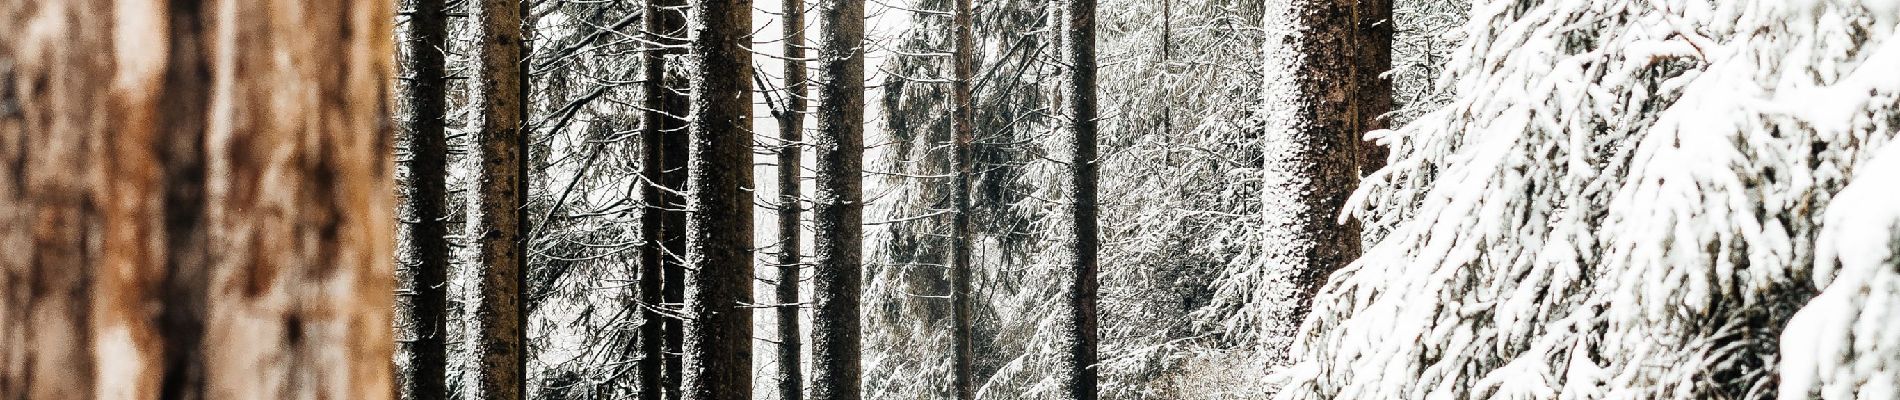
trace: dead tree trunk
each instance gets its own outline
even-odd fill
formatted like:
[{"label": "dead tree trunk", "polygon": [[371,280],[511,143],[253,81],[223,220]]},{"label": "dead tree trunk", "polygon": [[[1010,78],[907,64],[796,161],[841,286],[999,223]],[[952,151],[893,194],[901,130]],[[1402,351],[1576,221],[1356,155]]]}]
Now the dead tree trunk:
[{"label": "dead tree trunk", "polygon": [[955,0],[953,14],[954,43],[952,91],[954,107],[952,123],[953,127],[952,160],[955,176],[952,190],[954,206],[951,240],[952,244],[950,274],[953,332],[952,330],[953,355],[952,359],[953,391],[957,399],[970,400],[975,398],[973,330],[973,314],[971,302],[971,224],[972,144],[974,139],[975,107],[972,91],[974,68],[974,32],[971,0]]},{"label": "dead tree trunk", "polygon": [[1070,161],[1071,173],[1067,175],[1070,201],[1067,208],[1072,221],[1073,240],[1069,262],[1072,273],[1068,295],[1069,357],[1067,374],[1071,399],[1092,400],[1097,398],[1099,325],[1097,312],[1099,227],[1097,217],[1097,121],[1095,29],[1095,0],[1068,0],[1065,14],[1068,24],[1065,36],[1063,53],[1070,70],[1063,88],[1067,99],[1065,116],[1069,119],[1073,152]]},{"label": "dead tree trunk", "polygon": [[399,227],[406,247],[399,252],[399,288],[397,293],[398,337],[399,397],[410,400],[442,400],[447,396],[445,319],[447,303],[447,279],[450,258],[443,202],[447,195],[447,149],[445,133],[445,50],[447,46],[447,13],[443,0],[413,0],[408,2],[408,25],[401,36],[402,76],[398,81],[399,128],[408,142],[408,155],[401,183],[404,193]]},{"label": "dead tree trunk", "polygon": [[752,70],[750,49],[751,0],[692,0],[690,48],[697,60],[689,74],[692,94],[688,169],[690,213],[687,222],[688,267],[684,307],[685,327],[682,389],[685,400],[751,399],[751,358],[753,255],[753,197],[751,112]]},{"label": "dead tree trunk", "polygon": [[0,398],[390,398],[394,396],[392,319],[394,211],[391,133],[384,123],[391,68],[391,3],[366,1],[139,2],[0,0],[0,91],[0,190],[0,255],[0,343]]},{"label": "dead tree trunk", "polygon": [[814,146],[816,173],[814,211],[814,253],[812,355],[813,374],[811,396],[818,400],[857,400],[862,398],[860,302],[862,279],[862,179],[864,91],[863,0],[824,0],[820,2],[819,75],[817,128]]}]

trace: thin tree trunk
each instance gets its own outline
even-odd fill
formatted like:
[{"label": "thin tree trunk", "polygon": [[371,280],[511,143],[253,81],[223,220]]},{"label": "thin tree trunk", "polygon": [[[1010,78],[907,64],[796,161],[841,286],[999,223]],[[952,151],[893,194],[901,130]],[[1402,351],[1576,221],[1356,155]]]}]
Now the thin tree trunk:
[{"label": "thin tree trunk", "polygon": [[1095,28],[1095,0],[1068,0],[1065,12],[1068,23],[1064,45],[1065,61],[1071,69],[1063,88],[1068,99],[1065,111],[1071,125],[1072,155],[1068,186],[1071,201],[1068,205],[1074,234],[1069,263],[1073,274],[1068,292],[1069,299],[1069,364],[1066,372],[1071,398],[1078,400],[1092,400],[1097,398],[1099,375],[1097,349],[1099,340],[1097,307],[1099,230],[1097,216],[1097,122]]},{"label": "thin tree trunk", "polygon": [[821,0],[819,9],[821,26],[819,42],[820,61],[815,152],[816,162],[816,193],[813,212],[814,228],[814,265],[812,361],[813,371],[811,398],[819,400],[857,400],[862,398],[860,302],[862,281],[862,177],[864,98],[863,0]]},{"label": "thin tree trunk", "polygon": [[643,109],[640,128],[642,181],[638,183],[644,204],[641,220],[642,251],[638,285],[639,303],[642,313],[639,338],[637,374],[640,400],[663,400],[665,391],[663,381],[665,360],[669,357],[665,350],[665,327],[672,318],[658,309],[665,301],[663,276],[669,261],[664,242],[668,228],[664,221],[672,206],[671,197],[662,187],[665,180],[665,128],[671,118],[665,114],[666,93],[665,76],[665,26],[657,0],[645,0],[643,6],[642,25],[648,39],[648,47],[641,53],[642,79],[641,105]]},{"label": "thin tree trunk", "polygon": [[[687,191],[689,134],[686,117],[690,111],[690,99],[683,84],[667,77],[665,71],[661,71],[663,88],[660,92],[663,104],[662,132],[660,136],[662,156],[662,185],[667,189],[663,195],[665,210],[662,219],[662,246],[666,254],[662,276],[663,284],[662,295],[664,303],[675,311],[664,320],[665,369],[661,385],[668,399],[682,399],[681,388],[683,363],[684,321],[677,312],[684,302],[687,250],[686,219],[689,201],[683,194]],[[683,0],[649,0],[660,2],[659,22],[661,28],[654,32],[661,38],[660,43],[669,46],[661,55],[660,65],[664,68],[667,57],[686,54],[685,4]]]},{"label": "thin tree trunk", "polygon": [[1359,75],[1352,64],[1358,22],[1353,20],[1353,0],[1270,0],[1262,26],[1270,27],[1266,40],[1266,122],[1263,144],[1263,177],[1264,226],[1277,245],[1267,247],[1263,265],[1275,268],[1275,275],[1263,290],[1267,296],[1277,296],[1274,325],[1268,330],[1276,342],[1270,351],[1284,356],[1292,332],[1305,317],[1312,298],[1330,273],[1357,258],[1360,248],[1360,230],[1357,222],[1338,223],[1337,216],[1359,178],[1361,117],[1355,110]]},{"label": "thin tree trunk", "polygon": [[[392,329],[394,209],[391,133],[384,123],[391,67],[391,3],[366,1],[136,2],[2,0],[0,21],[0,108],[0,183],[0,227],[0,274],[0,390],[0,398],[391,398],[395,395]],[[286,102],[280,93],[323,93]],[[347,18],[303,18],[299,15],[339,15]]]},{"label": "thin tree trunk", "polygon": [[782,146],[778,151],[779,208],[777,221],[781,239],[779,244],[777,297],[778,305],[778,389],[781,400],[802,400],[802,379],[800,358],[802,342],[799,327],[799,289],[801,238],[800,215],[802,210],[800,181],[802,137],[807,90],[805,65],[804,0],[784,0],[782,4],[785,69],[786,102],[779,116]]},{"label": "thin tree trunk", "polygon": [[402,257],[397,309],[400,333],[398,354],[407,369],[400,371],[398,396],[410,400],[442,400],[447,396],[445,319],[447,303],[447,278],[450,258],[443,202],[447,196],[445,118],[446,88],[444,51],[447,47],[447,13],[443,0],[411,0],[409,4],[408,26],[402,40],[402,51],[406,58],[404,78],[398,80],[398,103],[405,108],[397,114],[402,118],[398,123],[408,141],[409,155],[402,185],[406,192],[401,212],[404,223],[400,224],[407,248],[398,253]]},{"label": "thin tree trunk", "polygon": [[750,46],[751,0],[692,0],[691,49],[697,60],[690,73],[692,94],[688,169],[690,212],[687,223],[688,265],[684,306],[685,328],[682,390],[686,400],[751,399],[751,358],[753,254],[753,193],[751,120],[752,74]]},{"label": "thin tree trunk", "polygon": [[[1383,75],[1392,68],[1391,50],[1395,29],[1392,19],[1393,0],[1358,0],[1355,10],[1358,30],[1355,58],[1351,65],[1357,70],[1358,88],[1355,92],[1360,126],[1357,130],[1361,133],[1387,128],[1386,115],[1393,108],[1392,82]],[[1362,175],[1378,170],[1385,165],[1388,149],[1374,143],[1359,143],[1364,150]]]},{"label": "thin tree trunk", "polygon": [[475,364],[468,374],[465,389],[471,399],[518,399],[523,397],[525,343],[523,339],[522,291],[525,236],[523,216],[526,197],[524,126],[527,110],[522,94],[524,45],[522,6],[514,0],[474,0],[471,15],[476,21],[478,64],[474,84],[475,99],[471,109],[480,121],[476,142],[478,165],[476,186],[469,194],[468,236],[475,254],[471,267],[476,278],[469,297],[474,301],[467,322],[471,337],[470,352]]},{"label": "thin tree trunk", "polygon": [[971,300],[971,252],[972,240],[970,224],[972,210],[970,196],[973,169],[971,153],[974,134],[975,113],[972,89],[974,69],[974,32],[971,0],[954,0],[954,52],[952,89],[954,108],[952,124],[954,133],[952,162],[955,173],[953,192],[955,209],[952,221],[952,249],[950,270],[953,331],[953,391],[958,400],[971,400],[975,397],[974,366],[974,350],[972,342],[973,320]]}]

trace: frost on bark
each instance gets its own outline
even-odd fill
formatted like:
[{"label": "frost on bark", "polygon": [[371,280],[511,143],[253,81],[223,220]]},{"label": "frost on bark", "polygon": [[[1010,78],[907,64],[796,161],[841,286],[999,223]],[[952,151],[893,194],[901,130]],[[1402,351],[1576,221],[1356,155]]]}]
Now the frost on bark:
[{"label": "frost on bark", "polygon": [[1067,0],[1062,15],[1067,21],[1062,53],[1069,70],[1062,88],[1067,100],[1063,105],[1070,131],[1072,153],[1069,162],[1070,172],[1065,176],[1069,200],[1066,211],[1070,218],[1072,239],[1068,263],[1072,275],[1066,292],[1068,305],[1066,323],[1068,346],[1064,371],[1071,400],[1094,400],[1098,393],[1099,367],[1098,363],[1099,325],[1097,299],[1099,288],[1098,271],[1099,229],[1097,217],[1097,119],[1095,29],[1095,0]]},{"label": "frost on bark", "polygon": [[476,183],[469,193],[468,236],[473,254],[468,318],[469,350],[475,364],[466,373],[465,392],[473,399],[518,399],[523,396],[525,372],[524,313],[521,292],[523,282],[525,237],[523,213],[527,194],[525,120],[527,111],[522,94],[524,45],[522,7],[516,0],[475,0],[470,2],[477,43],[471,111],[479,121],[475,132]]},{"label": "frost on bark", "polygon": [[394,391],[392,316],[394,214],[390,133],[384,124],[390,68],[392,12],[387,2],[331,1],[196,2],[0,1],[0,121],[0,227],[0,305],[0,398],[392,398]]},{"label": "frost on bark", "polygon": [[801,366],[802,340],[799,329],[800,315],[799,291],[802,243],[800,217],[803,210],[801,197],[802,141],[807,101],[805,55],[804,0],[784,0],[781,7],[785,64],[785,80],[784,103],[777,109],[780,129],[780,147],[777,151],[778,207],[777,219],[779,236],[777,260],[778,267],[776,293],[778,317],[777,330],[778,391],[780,400],[802,400],[802,380]]},{"label": "frost on bark", "polygon": [[[637,183],[644,205],[640,219],[641,250],[638,280],[639,308],[642,312],[638,346],[638,391],[640,400],[660,400],[677,391],[677,371],[678,320],[661,309],[668,304],[677,304],[678,298],[667,290],[682,284],[674,272],[680,270],[678,257],[683,249],[670,238],[682,236],[683,220],[676,218],[683,206],[673,191],[684,189],[670,177],[683,174],[683,163],[670,160],[683,160],[684,146],[677,145],[685,132],[678,130],[684,123],[671,110],[677,111],[679,101],[668,101],[676,96],[666,81],[667,59],[669,36],[678,20],[677,13],[666,11],[660,0],[646,0],[641,3],[644,16],[641,23],[648,43],[641,53],[641,90],[640,155],[642,179]],[[675,173],[669,169],[681,169]]]},{"label": "frost on bark", "polygon": [[954,34],[952,80],[952,128],[953,200],[953,211],[951,232],[950,297],[952,312],[952,375],[953,393],[958,400],[970,400],[975,398],[976,392],[973,335],[973,311],[971,301],[971,249],[974,241],[970,226],[972,217],[971,186],[974,172],[971,147],[975,136],[975,105],[972,92],[974,69],[974,35],[973,8],[970,0],[954,0],[953,23]]},{"label": "frost on bark", "polygon": [[753,75],[750,50],[751,0],[692,0],[690,47],[694,61],[689,72],[692,97],[688,167],[687,274],[685,282],[682,395],[685,400],[748,399],[752,397],[751,365],[753,253],[753,199],[751,107]]},{"label": "frost on bark", "polygon": [[862,0],[819,0],[820,26],[818,45],[817,109],[814,147],[815,167],[813,283],[812,374],[811,398],[818,400],[856,400],[862,398],[861,334],[860,307],[862,288],[862,177],[864,102],[864,4]]},{"label": "frost on bark", "polygon": [[445,108],[446,103],[445,54],[447,47],[447,12],[443,0],[414,0],[406,2],[407,25],[401,30],[399,56],[401,62],[396,97],[399,137],[407,141],[406,161],[400,171],[399,243],[404,247],[398,251],[398,281],[396,314],[399,398],[412,400],[444,399],[448,394],[446,380],[447,348],[446,316],[448,277],[450,254],[444,201],[447,195],[447,147],[445,133]]},{"label": "frost on bark", "polygon": [[1287,339],[1306,313],[1312,296],[1330,273],[1355,259],[1360,253],[1359,223],[1337,219],[1347,198],[1359,182],[1360,142],[1362,117],[1356,113],[1357,82],[1362,76],[1352,65],[1358,26],[1353,8],[1358,2],[1347,0],[1269,0],[1266,5],[1265,92],[1262,180],[1263,224],[1267,241],[1261,266],[1271,271],[1258,297],[1270,299],[1270,310],[1253,323],[1264,325],[1268,357],[1283,358]]}]

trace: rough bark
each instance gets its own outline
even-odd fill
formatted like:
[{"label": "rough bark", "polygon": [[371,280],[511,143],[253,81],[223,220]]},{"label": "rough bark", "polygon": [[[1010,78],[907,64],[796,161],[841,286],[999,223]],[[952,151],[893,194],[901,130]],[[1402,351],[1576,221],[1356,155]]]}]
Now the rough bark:
[{"label": "rough bark", "polygon": [[780,233],[776,295],[778,304],[778,393],[781,400],[802,400],[802,378],[800,358],[802,343],[799,327],[799,291],[802,241],[800,224],[801,202],[802,135],[806,106],[807,86],[805,65],[804,0],[784,0],[781,7],[785,64],[785,101],[778,114],[781,142],[777,155],[779,195],[778,228]]},{"label": "rough bark", "polygon": [[394,212],[390,132],[384,122],[392,47],[390,3],[363,1],[0,1],[0,102],[0,227],[0,272],[0,398],[389,398],[394,397],[392,317]]},{"label": "rough bark", "polygon": [[812,354],[813,371],[811,397],[818,400],[857,400],[862,398],[860,302],[862,281],[862,175],[864,103],[863,0],[820,0],[819,74],[817,126],[814,150],[816,173],[814,208],[814,252]]},{"label": "rough bark", "polygon": [[663,400],[667,387],[664,380],[666,360],[672,357],[666,350],[668,340],[666,326],[676,320],[659,309],[666,303],[665,288],[668,281],[664,278],[670,264],[674,264],[665,245],[669,231],[678,230],[679,225],[668,226],[665,221],[676,205],[672,195],[664,188],[667,176],[666,167],[668,126],[677,126],[677,122],[665,112],[669,89],[666,84],[666,18],[659,17],[664,12],[658,0],[645,0],[643,4],[642,28],[648,41],[642,54],[640,150],[642,180],[636,183],[644,203],[641,219],[641,252],[638,279],[638,306],[642,310],[638,346],[637,378],[639,400]]},{"label": "rough bark", "polygon": [[447,47],[447,11],[443,0],[410,0],[407,5],[407,25],[401,37],[402,78],[397,80],[398,128],[408,143],[408,155],[402,177],[401,232],[405,248],[399,251],[399,287],[397,293],[399,380],[398,397],[411,400],[446,399],[446,336],[445,325],[448,264],[450,259],[444,204],[447,195],[445,118],[446,88],[444,51]]},{"label": "rough bark", "polygon": [[1068,379],[1070,398],[1078,400],[1097,399],[1099,325],[1097,309],[1099,229],[1097,215],[1097,121],[1095,29],[1095,0],[1068,0],[1064,11],[1068,24],[1063,45],[1064,60],[1070,67],[1063,89],[1068,100],[1065,104],[1065,116],[1069,119],[1073,152],[1070,161],[1071,170],[1067,177],[1070,202],[1066,206],[1072,223],[1072,239],[1069,265],[1073,274],[1068,287],[1068,351],[1067,370],[1063,372]]},{"label": "rough bark", "polygon": [[953,14],[954,39],[952,92],[953,98],[953,126],[952,161],[955,176],[952,191],[954,206],[952,222],[950,279],[951,285],[950,299],[952,308],[952,346],[953,393],[959,400],[972,400],[975,396],[973,330],[973,315],[971,301],[971,222],[972,143],[974,138],[975,108],[972,92],[974,68],[974,39],[971,0],[955,0]]},{"label": "rough bark", "polygon": [[686,52],[685,7],[684,0],[648,0],[657,4],[657,29],[649,28],[664,48],[655,64],[659,70],[661,87],[659,91],[663,114],[660,119],[661,184],[665,189],[661,195],[661,205],[665,208],[661,218],[661,243],[665,256],[662,266],[662,299],[665,306],[675,311],[663,319],[664,340],[663,375],[658,385],[668,399],[681,399],[683,330],[684,322],[676,312],[684,301],[686,242],[687,190],[689,133],[685,117],[690,111],[690,100],[686,86],[678,76],[667,73],[668,65]]},{"label": "rough bark", "polygon": [[479,120],[475,143],[478,168],[475,188],[470,191],[467,237],[471,239],[474,285],[468,290],[473,303],[468,315],[469,353],[474,362],[464,387],[470,399],[518,399],[523,397],[525,344],[523,340],[524,320],[522,298],[525,235],[523,216],[526,197],[524,126],[527,109],[522,95],[524,46],[522,6],[514,0],[477,0],[471,2],[477,40],[477,66],[474,78],[472,112]]},{"label": "rough bark", "polygon": [[692,91],[688,169],[689,215],[687,219],[688,270],[685,288],[682,392],[686,400],[751,399],[751,352],[753,256],[753,197],[751,112],[752,78],[750,39],[752,4],[751,0],[692,0],[690,49],[697,60],[688,72]]},{"label": "rough bark", "polygon": [[[1312,298],[1330,273],[1356,258],[1360,249],[1359,225],[1355,222],[1339,223],[1337,217],[1346,198],[1357,184],[1361,157],[1361,116],[1355,111],[1359,74],[1352,64],[1358,24],[1353,19],[1353,0],[1270,0],[1263,26],[1271,27],[1266,38],[1266,124],[1264,133],[1263,194],[1265,227],[1276,244],[1266,248],[1265,265],[1275,270],[1267,291],[1279,296],[1272,339],[1287,339],[1306,314]],[[1270,351],[1282,354],[1288,349],[1281,340]]]},{"label": "rough bark", "polygon": [[[1382,75],[1392,69],[1392,44],[1395,32],[1393,17],[1394,0],[1357,0],[1353,18],[1357,25],[1355,51],[1351,66],[1357,70],[1355,83],[1359,85],[1354,93],[1357,102],[1355,112],[1359,117],[1357,130],[1362,133],[1387,128],[1386,114],[1392,111],[1394,101],[1391,81]],[[1385,166],[1388,150],[1385,146],[1363,141],[1359,145],[1364,151],[1361,168],[1361,175],[1368,174]]]}]

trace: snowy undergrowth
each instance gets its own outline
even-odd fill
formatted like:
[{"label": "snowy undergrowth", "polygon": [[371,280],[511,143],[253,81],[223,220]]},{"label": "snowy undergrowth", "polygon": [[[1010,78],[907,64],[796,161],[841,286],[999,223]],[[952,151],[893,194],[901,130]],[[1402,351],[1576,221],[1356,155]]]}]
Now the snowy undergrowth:
[{"label": "snowy undergrowth", "polygon": [[1784,398],[1815,397],[1834,399],[1860,398],[1879,399],[1900,398],[1900,326],[1894,323],[1900,312],[1900,199],[1900,145],[1888,145],[1858,173],[1850,185],[1828,206],[1816,246],[1814,281],[1824,290],[1797,313],[1781,336],[1780,391]]},{"label": "snowy undergrowth", "polygon": [[1801,317],[1834,323],[1797,328],[1789,334],[1830,353],[1814,358],[1788,358],[1783,389],[1848,394],[1875,376],[1891,383],[1900,330],[1876,325],[1895,302],[1892,257],[1870,256],[1866,235],[1840,233],[1874,221],[1851,216],[1822,223],[1821,210],[1876,208],[1859,193],[1894,189],[1893,174],[1859,186],[1835,209],[1831,201],[1900,124],[1900,39],[1892,38],[1900,1],[1505,0],[1477,3],[1445,76],[1457,98],[1397,130],[1370,134],[1393,150],[1388,167],[1371,175],[1353,198],[1348,216],[1393,229],[1356,263],[1332,275],[1296,339],[1294,364],[1281,372],[1282,398],[1766,398],[1776,395],[1781,331],[1820,284],[1832,284],[1821,300],[1860,305],[1849,311],[1823,305]]}]

